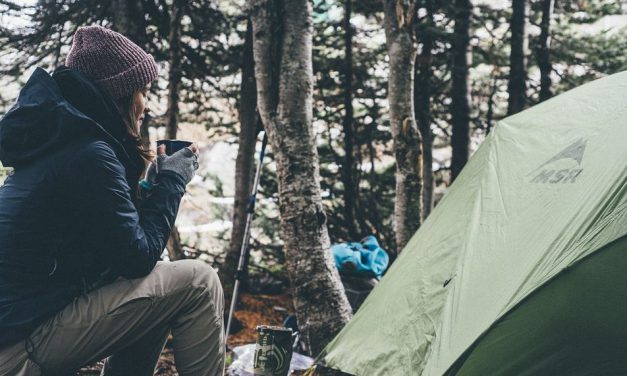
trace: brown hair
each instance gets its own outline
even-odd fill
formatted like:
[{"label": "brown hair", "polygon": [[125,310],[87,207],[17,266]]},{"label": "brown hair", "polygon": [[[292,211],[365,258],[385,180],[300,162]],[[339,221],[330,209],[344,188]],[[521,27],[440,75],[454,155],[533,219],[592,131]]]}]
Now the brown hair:
[{"label": "brown hair", "polygon": [[[142,143],[140,129],[135,114],[134,93],[128,96],[116,100],[116,104],[124,122],[127,135],[133,140],[136,145],[138,152],[145,161],[150,163],[154,158],[154,153],[148,149],[144,148]],[[146,90],[146,88],[142,88],[141,90]]]}]

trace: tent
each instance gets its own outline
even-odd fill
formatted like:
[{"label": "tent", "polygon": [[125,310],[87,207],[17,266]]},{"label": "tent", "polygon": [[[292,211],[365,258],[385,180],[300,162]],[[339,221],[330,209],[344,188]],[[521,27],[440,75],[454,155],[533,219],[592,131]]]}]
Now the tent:
[{"label": "tent", "polygon": [[626,375],[627,368],[627,72],[622,72],[584,85],[501,121],[486,138],[450,189],[349,323],[326,348],[318,359],[325,366],[355,375]]}]

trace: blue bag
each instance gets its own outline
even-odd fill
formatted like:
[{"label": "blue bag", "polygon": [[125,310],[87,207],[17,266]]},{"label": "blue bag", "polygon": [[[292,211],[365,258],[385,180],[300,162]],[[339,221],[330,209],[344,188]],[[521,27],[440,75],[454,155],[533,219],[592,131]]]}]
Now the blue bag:
[{"label": "blue bag", "polygon": [[330,247],[333,254],[336,266],[342,274],[362,275],[366,277],[373,277],[380,278],[388,267],[389,259],[387,252],[380,247],[375,236],[371,235],[366,237],[360,242],[354,242],[335,244]]}]

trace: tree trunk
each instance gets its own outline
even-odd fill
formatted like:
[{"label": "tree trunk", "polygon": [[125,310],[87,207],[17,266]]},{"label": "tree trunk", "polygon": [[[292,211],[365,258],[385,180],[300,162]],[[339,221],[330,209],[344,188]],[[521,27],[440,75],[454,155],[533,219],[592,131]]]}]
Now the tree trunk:
[{"label": "tree trunk", "polygon": [[341,171],[341,175],[344,188],[344,209],[345,219],[349,235],[354,242],[360,235],[357,230],[355,217],[357,200],[359,192],[358,187],[358,183],[355,178],[356,166],[355,167],[354,144],[355,139],[353,105],[352,106],[353,92],[353,69],[352,46],[352,29],[350,21],[352,13],[351,6],[351,0],[345,0],[345,4],[343,24],[344,30],[345,57],[343,70],[344,82],[344,113],[343,124],[345,156]]},{"label": "tree trunk", "polygon": [[112,28],[116,31],[124,35],[138,45],[145,49],[147,45],[146,23],[145,23],[143,3],[141,0],[134,0],[130,1],[126,0],[115,0],[111,2],[111,6],[113,17],[113,21]]},{"label": "tree trunk", "polygon": [[182,76],[181,67],[180,38],[181,19],[183,14],[184,1],[176,0],[172,5],[170,17],[170,30],[168,39],[169,43],[169,73],[168,104],[166,130],[166,139],[176,139],[178,126],[179,106],[179,97],[181,77]]},{"label": "tree trunk", "polygon": [[[115,0],[111,2],[111,6],[113,17],[113,29],[118,32],[124,35],[141,47],[146,49],[148,45],[148,40],[146,30],[145,14],[142,1],[138,0],[129,1],[127,0]],[[140,127],[140,135],[142,146],[147,150],[150,146],[150,141],[148,129],[150,120],[148,115],[142,123]]]},{"label": "tree trunk", "polygon": [[416,58],[416,83],[414,89],[414,97],[415,115],[422,139],[423,159],[422,172],[423,176],[422,209],[422,220],[426,219],[433,207],[433,199],[434,181],[432,168],[433,160],[432,150],[433,146],[433,134],[431,130],[431,113],[430,109],[432,70],[433,28],[435,27],[433,17],[433,0],[425,0],[425,6],[426,14],[424,24],[419,33],[417,30],[417,35],[420,40],[422,45],[421,52]]},{"label": "tree trunk", "polygon": [[331,252],[324,210],[321,202],[318,157],[312,125],[312,29],[311,4],[306,0],[293,0],[288,3],[280,0],[250,0],[253,25],[255,68],[259,111],[275,156],[279,188],[281,225],[288,273],[293,291],[293,298],[300,329],[310,354],[318,354],[349,320],[351,316],[351,309],[343,290]]},{"label": "tree trunk", "polygon": [[486,135],[490,133],[493,127],[494,117],[495,97],[497,93],[498,88],[497,81],[497,77],[495,76],[492,81],[491,91],[488,100],[488,108],[486,116]]},{"label": "tree trunk", "polygon": [[242,74],[240,90],[239,113],[240,126],[238,154],[236,159],[235,176],[235,192],[233,214],[233,226],[225,263],[220,269],[220,275],[226,296],[230,296],[235,280],[235,274],[237,269],[245,228],[247,214],[248,200],[252,190],[255,169],[254,166],[257,120],[256,108],[257,100],[252,43],[252,22],[248,20],[242,62]]},{"label": "tree trunk", "polygon": [[416,49],[413,38],[413,25],[415,10],[415,1],[395,0],[383,0],[386,41],[389,59],[388,94],[390,121],[394,143],[394,148],[396,163],[396,197],[394,213],[394,220],[396,236],[397,254],[401,251],[420,225],[421,212],[422,172],[421,139],[414,117],[413,94],[414,72],[413,72]]},{"label": "tree trunk", "polygon": [[176,226],[173,226],[171,233],[166,245],[168,252],[169,259],[172,261],[185,259],[186,257],[183,250],[181,242],[180,235]]},{"label": "tree trunk", "polygon": [[470,0],[455,0],[455,20],[453,50],[452,80],[451,93],[452,102],[451,103],[452,125],[451,143],[452,149],[451,172],[451,183],[455,180],[467,162],[469,157],[470,130],[469,126],[470,120],[470,95],[468,82],[469,76],[470,44],[470,21],[472,6]]},{"label": "tree trunk", "polygon": [[542,0],[542,18],[540,27],[541,31],[538,42],[537,51],[537,61],[540,72],[540,80],[541,86],[539,95],[541,102],[551,97],[552,95],[551,84],[552,84],[550,75],[552,70],[552,65],[550,59],[550,45],[551,41],[550,32],[550,26],[554,5],[554,0]]},{"label": "tree trunk", "polygon": [[527,19],[527,0],[512,0],[512,17],[510,23],[511,35],[510,72],[508,87],[509,94],[507,115],[512,115],[524,109],[526,101],[526,60],[525,53],[527,45],[526,25]]},{"label": "tree trunk", "polygon": [[368,158],[370,167],[368,175],[368,197],[364,199],[369,200],[364,206],[368,205],[368,216],[372,230],[384,249],[395,249],[394,245],[395,239],[394,234],[387,234],[380,214],[379,207],[380,203],[377,186],[378,177],[376,171],[376,156],[375,141],[373,137],[373,126],[369,126],[367,129],[367,138]]},{"label": "tree trunk", "polygon": [[[168,39],[169,43],[169,56],[168,60],[169,66],[169,75],[168,82],[169,86],[168,93],[168,104],[166,128],[166,139],[176,139],[178,127],[180,82],[182,74],[180,64],[181,60],[180,51],[180,34],[181,20],[183,13],[183,8],[185,4],[185,0],[175,0],[171,7],[170,20],[170,31]],[[172,261],[186,258],[185,257],[180,240],[180,236],[176,225],[174,225],[167,246],[169,257]]]}]

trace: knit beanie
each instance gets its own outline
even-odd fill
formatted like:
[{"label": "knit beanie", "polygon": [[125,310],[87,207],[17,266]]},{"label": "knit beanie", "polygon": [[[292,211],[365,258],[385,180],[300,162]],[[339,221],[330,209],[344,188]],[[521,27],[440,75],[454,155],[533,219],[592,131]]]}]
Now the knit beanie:
[{"label": "knit beanie", "polygon": [[116,99],[126,97],[141,89],[154,80],[158,74],[158,68],[152,55],[148,54],[126,37],[114,31],[99,26],[79,27],[73,38],[73,42],[65,63],[67,67],[80,71],[95,82],[99,87]]}]

